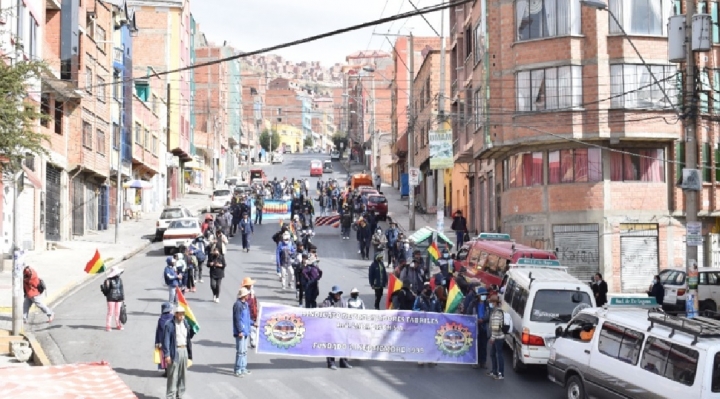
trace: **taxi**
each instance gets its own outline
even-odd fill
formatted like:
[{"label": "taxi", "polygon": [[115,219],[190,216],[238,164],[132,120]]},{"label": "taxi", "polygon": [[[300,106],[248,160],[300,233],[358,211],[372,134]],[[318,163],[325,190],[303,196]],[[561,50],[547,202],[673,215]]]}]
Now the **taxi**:
[{"label": "taxi", "polygon": [[310,164],[310,175],[311,177],[318,176],[322,176],[323,174],[323,165],[321,161],[319,160],[312,160]]}]

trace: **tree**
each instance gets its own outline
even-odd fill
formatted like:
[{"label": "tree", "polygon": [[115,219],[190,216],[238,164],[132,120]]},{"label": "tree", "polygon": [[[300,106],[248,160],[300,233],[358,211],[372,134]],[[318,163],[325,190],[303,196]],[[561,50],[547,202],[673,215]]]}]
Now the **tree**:
[{"label": "tree", "polygon": [[[280,136],[276,130],[270,131],[266,129],[260,134],[259,139],[261,147],[267,151],[272,152],[276,150],[280,145]],[[272,144],[272,148],[270,150],[270,144]],[[272,140],[269,139],[272,137]]]},{"label": "tree", "polygon": [[342,159],[342,157],[344,150],[348,148],[348,139],[347,134],[346,134],[342,132],[337,132],[332,136],[332,140],[336,150],[340,152],[340,159]]},{"label": "tree", "polygon": [[42,145],[49,140],[44,134],[40,133],[38,124],[40,120],[48,120],[49,118],[41,113],[39,107],[28,99],[29,82],[36,82],[40,80],[46,68],[44,63],[37,61],[29,61],[27,62],[20,62],[10,65],[5,62],[0,62],[0,90],[3,94],[0,98],[0,156],[3,162],[12,170],[18,170],[21,163],[29,154],[48,155],[48,151]]},{"label": "tree", "polygon": [[308,136],[305,137],[303,143],[303,147],[307,149],[313,147],[313,141],[312,137],[308,135]]}]

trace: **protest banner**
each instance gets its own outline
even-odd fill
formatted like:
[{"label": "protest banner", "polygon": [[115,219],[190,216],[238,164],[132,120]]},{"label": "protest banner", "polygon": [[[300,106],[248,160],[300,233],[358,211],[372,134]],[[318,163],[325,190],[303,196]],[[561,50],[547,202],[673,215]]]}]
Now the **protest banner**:
[{"label": "protest banner", "polygon": [[[276,220],[283,219],[289,221],[291,213],[291,201],[279,200],[264,200],[263,209],[263,220]],[[251,207],[251,217],[253,221],[256,213],[255,205],[255,201],[252,199],[250,209]]]},{"label": "protest banner", "polygon": [[388,310],[382,311],[339,308],[323,308],[307,309],[267,303],[261,303],[259,318],[259,336],[257,353],[310,357],[342,357],[356,359],[438,363],[477,364],[476,333],[476,319],[471,316],[453,314]]}]

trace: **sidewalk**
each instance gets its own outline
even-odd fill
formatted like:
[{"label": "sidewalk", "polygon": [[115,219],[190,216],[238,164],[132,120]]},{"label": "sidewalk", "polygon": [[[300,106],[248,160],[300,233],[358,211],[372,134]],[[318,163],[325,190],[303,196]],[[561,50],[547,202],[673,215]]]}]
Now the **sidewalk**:
[{"label": "sidewalk", "polygon": [[[25,254],[25,264],[32,266],[46,283],[47,289],[44,300],[46,304],[51,304],[94,276],[84,273],[85,264],[93,257],[96,248],[105,262],[105,267],[109,268],[133,256],[149,246],[154,235],[156,222],[161,212],[153,213],[144,213],[139,221],[133,220],[124,221],[120,224],[118,244],[114,242],[115,226],[111,225],[108,230],[87,234],[72,241],[58,242],[56,250],[44,251],[32,251]],[[12,310],[12,272],[0,273],[0,310],[0,314],[10,314]],[[172,202],[172,205],[185,205],[193,214],[204,211],[209,202],[207,195],[189,193],[183,198]]]}]

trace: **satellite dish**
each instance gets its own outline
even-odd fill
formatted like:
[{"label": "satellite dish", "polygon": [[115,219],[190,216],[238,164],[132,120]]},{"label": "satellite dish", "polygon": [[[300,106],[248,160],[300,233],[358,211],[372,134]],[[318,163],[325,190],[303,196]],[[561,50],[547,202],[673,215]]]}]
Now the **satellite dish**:
[{"label": "satellite dish", "polygon": [[571,316],[571,318],[575,318],[577,314],[581,312],[583,310],[591,307],[592,306],[586,303],[581,303],[573,309]]}]

